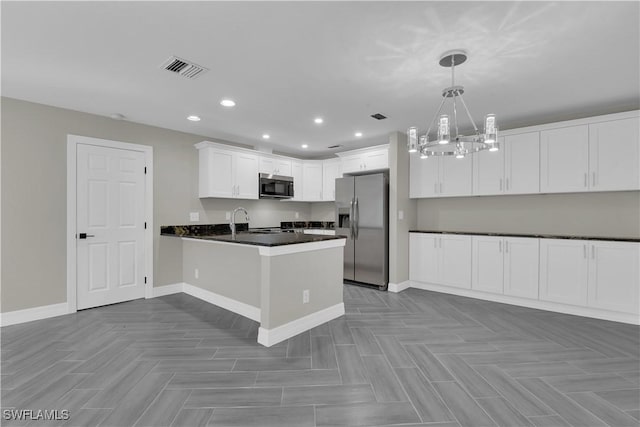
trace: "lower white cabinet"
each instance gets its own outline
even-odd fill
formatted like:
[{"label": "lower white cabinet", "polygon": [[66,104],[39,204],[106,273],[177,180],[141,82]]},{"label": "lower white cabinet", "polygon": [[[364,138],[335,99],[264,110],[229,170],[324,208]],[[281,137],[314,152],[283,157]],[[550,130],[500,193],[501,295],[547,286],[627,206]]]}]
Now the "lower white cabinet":
[{"label": "lower white cabinet", "polygon": [[579,240],[561,239],[542,239],[540,243],[540,300],[582,306],[587,306],[588,251],[588,242]]},{"label": "lower white cabinet", "polygon": [[473,268],[472,283],[472,289],[480,291],[519,297],[537,299],[538,293],[539,244],[537,238],[528,238],[485,236],[472,236],[472,264]]},{"label": "lower white cabinet", "polygon": [[431,283],[435,283],[467,289],[471,289],[471,237],[466,235],[413,233],[410,236],[410,279]]},{"label": "lower white cabinet", "polygon": [[640,303],[639,299],[640,287],[640,244],[635,242],[591,241],[589,245],[588,306],[596,308],[630,313],[640,314]]}]

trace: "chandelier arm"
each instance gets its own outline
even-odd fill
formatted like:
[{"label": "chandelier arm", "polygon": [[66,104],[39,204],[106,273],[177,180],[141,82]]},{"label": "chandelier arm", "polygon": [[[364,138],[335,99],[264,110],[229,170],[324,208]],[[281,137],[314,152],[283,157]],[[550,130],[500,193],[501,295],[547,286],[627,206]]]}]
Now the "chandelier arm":
[{"label": "chandelier arm", "polygon": [[456,133],[455,135],[457,139],[459,136],[458,124],[457,119],[457,113],[456,102],[457,92],[454,92],[454,94],[452,98],[453,102],[453,108],[454,124]]},{"label": "chandelier arm", "polygon": [[460,99],[464,108],[466,112],[468,117],[472,124],[477,135],[478,133],[479,135],[479,131],[474,121],[466,104],[464,100],[462,95],[460,95]]},{"label": "chandelier arm", "polygon": [[428,141],[429,137],[429,134],[440,113],[447,97],[443,96],[442,100],[432,120],[426,133],[426,138]]}]

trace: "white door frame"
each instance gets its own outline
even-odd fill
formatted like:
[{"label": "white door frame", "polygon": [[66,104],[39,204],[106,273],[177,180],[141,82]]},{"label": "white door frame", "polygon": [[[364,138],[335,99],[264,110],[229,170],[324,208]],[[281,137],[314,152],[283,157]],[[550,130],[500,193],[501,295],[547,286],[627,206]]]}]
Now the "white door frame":
[{"label": "white door frame", "polygon": [[145,290],[145,298],[151,298],[153,289],[153,161],[153,148],[149,146],[67,134],[67,242],[66,246],[67,252],[67,296],[68,312],[73,313],[77,311],[77,279],[76,274],[77,263],[76,214],[77,202],[76,198],[77,178],[77,145],[82,144],[144,152],[146,169],[145,180],[145,219],[147,226],[144,234],[145,248],[145,275],[146,279]]}]

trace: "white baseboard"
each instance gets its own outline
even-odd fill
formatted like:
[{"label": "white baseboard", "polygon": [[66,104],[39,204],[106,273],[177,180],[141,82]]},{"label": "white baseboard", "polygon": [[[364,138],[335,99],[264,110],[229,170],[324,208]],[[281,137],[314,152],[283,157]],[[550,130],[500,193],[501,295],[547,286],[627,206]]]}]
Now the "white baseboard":
[{"label": "white baseboard", "polygon": [[8,312],[0,313],[0,326],[6,326],[39,320],[69,314],[69,307],[67,303],[63,303],[55,304]]},{"label": "white baseboard", "polygon": [[183,292],[184,283],[178,283],[174,284],[166,285],[152,288],[152,293],[151,298],[159,297]]},{"label": "white baseboard", "polygon": [[397,293],[401,292],[410,287],[410,281],[407,280],[400,283],[388,283],[388,289],[386,289],[390,292]]},{"label": "white baseboard", "polygon": [[283,341],[296,335],[332,320],[345,314],[344,302],[335,305],[295,320],[275,328],[271,329],[267,329],[260,327],[258,331],[258,343],[268,347]]},{"label": "white baseboard", "polygon": [[414,288],[467,297],[531,308],[567,314],[631,324],[640,325],[640,316],[634,314],[614,312],[586,307],[581,307],[545,301],[482,292],[474,290],[458,288],[428,283],[413,281],[409,281],[410,287]]},{"label": "white baseboard", "polygon": [[255,321],[260,322],[260,316],[261,312],[260,308],[249,305],[198,287],[186,283],[182,283],[182,292],[212,304],[248,318]]}]

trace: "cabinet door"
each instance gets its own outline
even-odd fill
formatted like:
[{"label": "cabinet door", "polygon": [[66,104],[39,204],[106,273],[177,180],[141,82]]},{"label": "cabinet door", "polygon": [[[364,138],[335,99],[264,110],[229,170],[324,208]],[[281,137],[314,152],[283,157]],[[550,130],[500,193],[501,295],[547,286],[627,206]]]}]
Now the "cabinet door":
[{"label": "cabinet door", "polygon": [[363,158],[364,168],[366,170],[371,170],[384,169],[389,167],[389,157],[387,148],[382,150],[373,150],[364,154]]},{"label": "cabinet door", "polygon": [[313,163],[303,163],[303,180],[304,184],[303,189],[303,201],[322,201],[322,189],[323,171],[321,162]]},{"label": "cabinet door", "polygon": [[410,267],[409,276],[410,280],[431,283],[439,283],[439,267],[440,263],[438,243],[439,234],[417,233],[410,233],[410,249],[409,247]]},{"label": "cabinet door", "polygon": [[240,153],[234,153],[235,166],[234,171],[236,191],[236,198],[247,199],[258,199],[258,180],[259,160],[257,155],[238,152]]},{"label": "cabinet door", "polygon": [[230,198],[234,197],[233,164],[233,152],[230,151],[220,150],[210,147],[199,149],[199,197],[211,197]]},{"label": "cabinet door", "polygon": [[583,306],[587,306],[587,288],[588,266],[587,249],[588,244],[586,241],[565,239],[540,239],[540,300]]},{"label": "cabinet door", "polygon": [[475,290],[501,294],[503,293],[503,265],[504,261],[503,258],[504,245],[502,237],[482,236],[472,236],[472,284],[471,288]]},{"label": "cabinet door", "polygon": [[589,125],[590,171],[590,186],[592,190],[599,191],[626,190],[635,190],[640,189],[640,118],[635,118],[598,123]]},{"label": "cabinet door", "polygon": [[540,133],[541,142],[540,151],[540,191],[544,193],[565,192],[580,192],[588,190],[589,149],[588,144],[588,125],[582,125],[544,131]]},{"label": "cabinet door", "polygon": [[635,314],[639,314],[639,306],[640,272],[639,268],[640,258],[640,244],[633,242],[622,242],[599,241],[590,243],[589,277],[588,294],[588,303],[591,307]]},{"label": "cabinet door", "polygon": [[503,243],[504,257],[504,294],[511,296],[538,299],[539,279],[539,240],[536,238],[515,238],[512,237],[504,239]]},{"label": "cabinet door", "polygon": [[339,176],[340,165],[339,161],[335,161],[327,161],[323,163],[323,175],[322,196],[322,200],[327,201],[335,201],[335,181]]},{"label": "cabinet door", "polygon": [[505,149],[504,138],[499,138],[500,150],[493,152],[486,150],[472,154],[473,164],[473,195],[487,195],[502,194],[504,187],[504,154]]},{"label": "cabinet door", "polygon": [[276,174],[281,175],[287,176],[291,176],[291,160],[280,159],[276,159]]},{"label": "cabinet door", "polygon": [[292,161],[291,164],[291,175],[294,181],[294,196],[291,200],[295,201],[299,201],[303,200],[303,169],[302,162]]},{"label": "cabinet door", "polygon": [[440,283],[444,285],[457,287],[467,289],[471,289],[471,278],[472,270],[471,266],[472,260],[472,253],[471,236],[457,235],[441,235],[438,245],[440,250],[441,264]]},{"label": "cabinet door", "polygon": [[504,189],[506,193],[517,194],[540,193],[540,132],[534,132],[522,134],[509,136],[505,137],[503,148],[505,155],[505,176]]},{"label": "cabinet door", "polygon": [[439,191],[439,159],[435,157],[431,157],[426,159],[421,159],[418,153],[412,153],[410,156],[410,188],[409,190],[411,198],[434,197],[438,195]]},{"label": "cabinet door", "polygon": [[259,165],[259,173],[275,174],[275,168],[276,170],[275,162],[276,162],[274,158],[260,156]]},{"label": "cabinet door", "polygon": [[343,157],[341,161],[342,165],[342,173],[349,173],[358,172],[363,170],[363,161],[362,156],[358,155],[349,156]]},{"label": "cabinet door", "polygon": [[458,159],[452,156],[440,157],[441,164],[440,169],[440,194],[450,196],[463,196],[472,194],[472,156],[475,154],[471,154],[462,159]]}]

